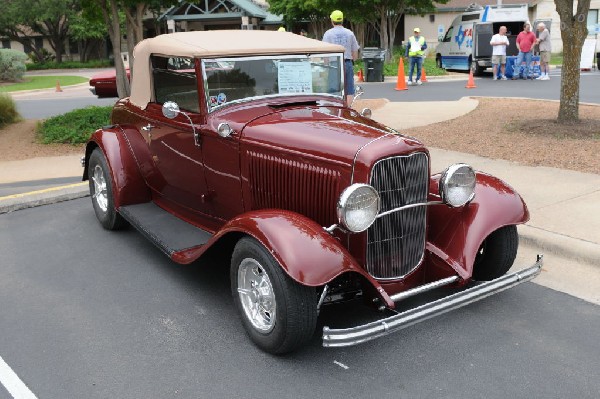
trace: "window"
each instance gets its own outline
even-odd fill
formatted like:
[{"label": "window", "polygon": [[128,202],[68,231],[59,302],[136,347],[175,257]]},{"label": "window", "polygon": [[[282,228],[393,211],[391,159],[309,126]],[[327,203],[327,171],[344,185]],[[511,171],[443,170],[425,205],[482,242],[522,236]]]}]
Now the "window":
[{"label": "window", "polygon": [[177,103],[182,110],[199,113],[199,107],[197,81],[194,66],[194,60],[189,58],[175,57],[167,58],[169,57],[151,56],[153,71],[154,91],[155,101],[161,104],[168,101],[173,101]]},{"label": "window", "polygon": [[3,39],[2,42],[2,48],[6,49],[10,49],[11,47],[11,41],[7,39]]},{"label": "window", "polygon": [[446,33],[446,35],[444,37],[443,42],[451,42],[453,31],[453,26],[451,26]]},{"label": "window", "polygon": [[273,96],[327,94],[341,97],[343,88],[341,70],[342,61],[339,54],[315,54],[313,55],[303,55],[263,57],[229,58],[202,61],[203,65],[207,87],[207,100],[210,110],[230,102],[243,100],[256,97]]},{"label": "window", "polygon": [[599,14],[599,10],[597,9],[590,9],[588,12],[587,20],[587,24],[588,34],[589,35],[591,36],[596,34],[600,34]]},{"label": "window", "polygon": [[38,51],[39,50],[43,48],[43,38],[40,37],[36,37],[34,40],[35,44],[35,47]]}]

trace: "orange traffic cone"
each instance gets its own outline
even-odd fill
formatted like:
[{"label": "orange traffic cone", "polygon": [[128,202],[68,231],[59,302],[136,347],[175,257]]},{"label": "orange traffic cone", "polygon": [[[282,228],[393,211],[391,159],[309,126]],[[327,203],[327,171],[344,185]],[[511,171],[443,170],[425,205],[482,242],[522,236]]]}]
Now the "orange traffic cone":
[{"label": "orange traffic cone", "polygon": [[56,84],[55,92],[62,92],[63,90],[61,89],[59,81],[57,79]]},{"label": "orange traffic cone", "polygon": [[468,81],[466,87],[467,88],[475,88],[477,87],[475,84],[472,70],[470,70],[469,75]]},{"label": "orange traffic cone", "polygon": [[421,73],[421,82],[428,82],[425,69],[423,66]]},{"label": "orange traffic cone", "polygon": [[397,84],[395,90],[408,90],[405,79],[403,58],[401,57],[399,61],[398,69]]},{"label": "orange traffic cone", "polygon": [[362,70],[362,69],[363,68],[359,69],[358,74],[358,82],[364,82],[364,78]]}]

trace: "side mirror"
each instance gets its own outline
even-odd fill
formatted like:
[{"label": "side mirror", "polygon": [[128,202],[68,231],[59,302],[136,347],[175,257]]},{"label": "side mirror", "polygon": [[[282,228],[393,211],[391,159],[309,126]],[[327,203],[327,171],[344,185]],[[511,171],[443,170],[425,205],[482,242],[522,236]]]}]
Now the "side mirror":
[{"label": "side mirror", "polygon": [[180,109],[177,103],[176,103],[172,101],[168,101],[163,104],[162,108],[162,112],[165,117],[169,119],[173,119],[180,113]]}]

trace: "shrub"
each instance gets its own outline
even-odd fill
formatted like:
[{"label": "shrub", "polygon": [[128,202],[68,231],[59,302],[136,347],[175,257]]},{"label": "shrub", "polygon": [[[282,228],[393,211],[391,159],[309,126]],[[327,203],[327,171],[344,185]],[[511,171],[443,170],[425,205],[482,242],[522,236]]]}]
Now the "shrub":
[{"label": "shrub", "polygon": [[27,57],[24,52],[8,49],[0,49],[0,81],[8,81],[15,82],[20,80],[26,70],[25,63]]},{"label": "shrub", "polygon": [[37,132],[43,144],[54,143],[81,144],[86,142],[95,130],[110,123],[110,115],[112,110],[112,106],[100,107],[94,106],[76,110],[50,118],[38,125]]},{"label": "shrub", "polygon": [[42,63],[31,63],[27,64],[27,70],[35,70],[58,69],[71,69],[94,68],[104,68],[112,66],[111,61],[107,60],[92,60],[87,62],[71,61],[64,61],[60,63],[54,61],[50,61]]},{"label": "shrub", "polygon": [[0,93],[0,128],[8,124],[10,124],[20,120],[21,118],[17,111],[16,106],[12,98],[5,94]]}]

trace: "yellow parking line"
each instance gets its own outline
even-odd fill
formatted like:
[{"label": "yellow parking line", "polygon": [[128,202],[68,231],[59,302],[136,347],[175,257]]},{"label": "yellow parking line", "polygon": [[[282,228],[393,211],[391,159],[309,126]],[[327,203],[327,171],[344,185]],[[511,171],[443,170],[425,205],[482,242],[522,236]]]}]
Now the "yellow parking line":
[{"label": "yellow parking line", "polygon": [[0,197],[0,201],[5,200],[24,197],[31,195],[33,195],[45,193],[70,188],[83,186],[88,184],[88,182],[82,182],[61,186],[53,187],[41,190],[39,190],[18,194],[11,195],[2,197]]}]

